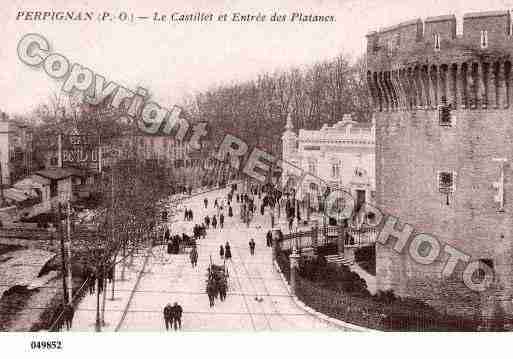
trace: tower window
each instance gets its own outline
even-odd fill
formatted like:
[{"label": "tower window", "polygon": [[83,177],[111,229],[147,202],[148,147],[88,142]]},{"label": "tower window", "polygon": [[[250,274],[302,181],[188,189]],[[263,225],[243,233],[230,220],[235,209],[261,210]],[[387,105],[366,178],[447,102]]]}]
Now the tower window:
[{"label": "tower window", "polygon": [[334,178],[339,178],[340,176],[340,162],[337,161],[333,161],[332,164],[331,173],[331,177]]},{"label": "tower window", "polygon": [[450,205],[449,200],[450,196],[455,190],[455,181],[456,173],[447,171],[438,171],[437,178],[439,191],[445,198],[446,205]]},{"label": "tower window", "polygon": [[436,33],[434,35],[434,47],[435,51],[439,51],[440,49],[440,34]]},{"label": "tower window", "polygon": [[317,174],[317,164],[315,159],[309,159],[308,162],[308,171],[312,174]]},{"label": "tower window", "polygon": [[487,30],[482,30],[481,33],[481,39],[480,44],[481,42],[481,48],[487,48],[488,46],[488,41]]},{"label": "tower window", "polygon": [[454,190],[454,173],[452,172],[440,172],[438,173],[438,177],[439,191],[442,193],[452,193]]}]

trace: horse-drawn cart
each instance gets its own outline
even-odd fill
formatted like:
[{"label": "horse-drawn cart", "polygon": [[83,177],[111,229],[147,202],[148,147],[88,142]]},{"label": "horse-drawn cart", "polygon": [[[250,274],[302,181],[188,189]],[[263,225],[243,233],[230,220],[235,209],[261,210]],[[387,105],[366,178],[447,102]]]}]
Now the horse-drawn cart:
[{"label": "horse-drawn cart", "polygon": [[216,265],[211,263],[207,270],[207,280],[206,291],[209,298],[210,304],[212,307],[214,304],[214,298],[219,297],[222,302],[226,298],[226,294],[228,290],[228,280],[229,276],[228,269],[225,264],[221,265]]}]

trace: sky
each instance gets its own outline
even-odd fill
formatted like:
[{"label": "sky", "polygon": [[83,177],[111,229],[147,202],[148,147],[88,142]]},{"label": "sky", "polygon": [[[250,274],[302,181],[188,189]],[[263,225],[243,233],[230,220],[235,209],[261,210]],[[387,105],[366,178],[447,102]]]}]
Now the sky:
[{"label": "sky", "polygon": [[[254,78],[260,73],[310,64],[332,58],[342,53],[354,60],[363,55],[366,44],[365,35],[371,31],[411,19],[450,14],[457,15],[460,32],[462,15],[466,12],[513,9],[513,0],[458,0],[448,1],[430,0],[416,1],[394,0],[389,1],[367,0],[265,0],[253,1],[231,0],[143,0],[114,1],[98,0],[75,0],[71,6],[66,0],[13,1],[2,0],[3,8],[0,14],[0,31],[2,39],[0,47],[0,110],[12,114],[29,114],[39,104],[47,102],[50,95],[59,91],[63,84],[51,78],[40,68],[31,68],[18,59],[16,51],[19,40],[27,33],[39,33],[49,41],[52,51],[62,54],[72,62],[86,66],[107,79],[134,90],[139,86],[147,88],[156,102],[169,108],[182,102],[184,97],[216,86]],[[264,14],[269,17],[275,12],[289,15],[294,12],[310,14],[334,16],[337,21],[325,23],[258,22],[160,23],[152,21],[155,12],[168,15],[175,12],[187,14],[196,12],[211,13],[215,16],[225,13]],[[117,14],[123,11],[151,18],[132,23],[116,21],[88,21],[80,22],[15,20],[19,11],[92,11],[96,15],[102,12]]]}]

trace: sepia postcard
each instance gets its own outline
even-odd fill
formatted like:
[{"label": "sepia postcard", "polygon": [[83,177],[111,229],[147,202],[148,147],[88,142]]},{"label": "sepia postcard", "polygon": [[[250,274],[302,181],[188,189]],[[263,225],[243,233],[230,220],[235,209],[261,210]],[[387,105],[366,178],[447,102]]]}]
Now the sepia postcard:
[{"label": "sepia postcard", "polygon": [[67,338],[88,333],[94,338],[120,332],[157,333],[185,337],[185,332],[280,332],[337,334],[342,342],[350,331],[373,338],[385,332],[506,332],[513,331],[513,35],[512,20],[513,2],[495,0],[469,1],[285,0],[255,2],[239,0],[191,1],[5,0],[1,14],[0,95],[0,344],[12,333],[38,332],[25,342],[25,349],[34,352],[63,351]]}]

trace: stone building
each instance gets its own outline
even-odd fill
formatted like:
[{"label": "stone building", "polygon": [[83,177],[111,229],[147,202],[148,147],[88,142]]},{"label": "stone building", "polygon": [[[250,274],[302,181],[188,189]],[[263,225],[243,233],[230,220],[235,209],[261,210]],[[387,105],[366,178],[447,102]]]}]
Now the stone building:
[{"label": "stone building", "polygon": [[6,115],[2,114],[0,125],[0,159],[2,182],[3,185],[9,185],[13,183],[17,180],[29,174],[31,168],[32,156],[32,131],[28,126],[19,121],[8,119]]},{"label": "stone building", "polygon": [[[376,123],[376,179],[377,204],[382,211],[397,218],[396,236],[390,236],[384,245],[377,244],[377,280],[381,289],[392,289],[399,295],[419,298],[444,311],[489,317],[493,311],[500,309],[512,314],[513,223],[513,86],[512,67],[513,41],[509,11],[465,14],[463,18],[463,34],[456,34],[456,17],[443,16],[407,22],[367,34],[367,80],[374,104]],[[407,243],[401,253],[391,248],[409,228],[415,233],[428,233],[440,241],[441,247],[428,245],[423,249],[424,265],[413,259]],[[468,257],[460,257],[452,275],[442,273],[449,259],[448,246],[456,249]],[[480,264],[472,274],[470,288],[463,275],[470,262]],[[485,291],[474,290],[482,280],[489,281]],[[494,277],[490,276],[486,268],[493,269]]]},{"label": "stone building", "polygon": [[[282,136],[284,169],[286,172],[288,163],[301,169],[303,173],[310,174],[300,184],[298,189],[300,198],[303,198],[305,194],[311,196],[311,200],[315,201],[324,192],[326,187],[344,189],[352,194],[353,198],[359,203],[374,202],[375,180],[375,155],[374,124],[360,123],[352,120],[350,115],[344,115],[342,120],[332,126],[325,125],[319,130],[308,130],[300,129],[298,135],[295,134],[290,116],[287,120],[286,130]],[[282,178],[290,178],[288,175]]]}]

